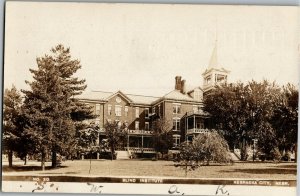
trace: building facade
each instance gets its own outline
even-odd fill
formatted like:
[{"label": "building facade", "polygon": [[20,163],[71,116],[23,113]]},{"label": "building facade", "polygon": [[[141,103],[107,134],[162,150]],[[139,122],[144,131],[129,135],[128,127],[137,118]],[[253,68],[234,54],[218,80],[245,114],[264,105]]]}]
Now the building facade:
[{"label": "building facade", "polygon": [[173,147],[169,151],[176,154],[179,144],[185,141],[191,140],[195,135],[206,132],[213,126],[209,118],[209,114],[203,112],[203,96],[211,90],[214,86],[227,81],[227,76],[229,75],[229,71],[223,68],[218,64],[217,57],[217,46],[213,51],[209,65],[202,75],[204,82],[202,87],[198,86],[191,88],[186,85],[186,81],[179,76],[175,76],[175,89],[161,97],[157,97],[138,95],[127,94],[121,91],[115,92],[108,92],[98,91],[86,92],[78,97],[83,102],[91,106],[96,118],[92,120],[100,127],[100,133],[99,140],[104,139],[104,127],[106,122],[116,122],[127,127],[128,136],[126,144],[119,150],[125,152],[129,155],[133,153],[138,154],[140,153],[151,154],[155,153],[152,139],[153,135],[153,117],[164,119],[170,125],[173,137]]}]

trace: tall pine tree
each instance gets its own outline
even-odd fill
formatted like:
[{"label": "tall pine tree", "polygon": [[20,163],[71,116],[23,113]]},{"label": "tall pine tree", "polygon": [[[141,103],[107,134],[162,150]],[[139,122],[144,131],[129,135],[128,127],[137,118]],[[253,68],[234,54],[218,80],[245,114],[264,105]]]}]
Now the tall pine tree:
[{"label": "tall pine tree", "polygon": [[70,50],[61,45],[59,45],[51,49],[51,54],[37,59],[38,69],[36,70],[30,69],[34,80],[31,82],[26,81],[26,83],[30,85],[31,90],[25,90],[21,91],[25,94],[24,106],[24,110],[28,120],[28,124],[25,130],[35,142],[36,149],[41,153],[41,163],[42,169],[45,169],[46,156],[52,154],[52,167],[56,167],[56,153],[67,154],[66,150],[73,141],[74,139],[77,124],[87,118],[93,118],[89,107],[79,103],[75,98],[73,97],[82,93],[86,87],[85,80],[81,80],[73,75],[81,68],[80,61],[71,59]]},{"label": "tall pine tree", "polygon": [[21,133],[18,128],[18,124],[17,120],[20,113],[20,109],[22,102],[21,94],[18,92],[15,86],[11,86],[13,87],[10,89],[5,89],[4,96],[3,120],[3,141],[2,152],[8,154],[9,167],[12,167],[13,156],[13,152],[15,152],[18,150],[17,147],[18,142],[20,139]]}]

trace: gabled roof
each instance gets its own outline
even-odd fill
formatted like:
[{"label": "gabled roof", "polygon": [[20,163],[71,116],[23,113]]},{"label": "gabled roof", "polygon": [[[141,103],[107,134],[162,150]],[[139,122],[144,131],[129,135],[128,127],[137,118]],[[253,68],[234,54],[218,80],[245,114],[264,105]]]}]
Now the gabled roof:
[{"label": "gabled roof", "polygon": [[216,69],[217,68],[212,68],[210,69],[206,69],[204,73],[202,74],[203,76],[212,70],[215,70],[220,72],[224,72],[229,74],[230,72],[230,71],[224,68]]},{"label": "gabled roof", "polygon": [[118,95],[124,98],[127,102],[132,103],[133,101],[125,94],[120,91],[116,91],[118,92],[114,93],[107,98],[107,100],[108,100]]},{"label": "gabled roof", "polygon": [[187,94],[184,94],[182,93],[178,90],[174,90],[170,92],[163,96],[162,98],[175,100],[182,101],[195,101],[192,97]]},{"label": "gabled roof", "polygon": [[126,94],[120,91],[114,92],[116,93],[111,92],[97,91],[90,91],[88,92],[84,92],[83,94],[76,96],[76,98],[84,100],[100,101],[105,102],[117,95],[120,95],[130,103],[137,104],[144,104],[149,105],[156,100],[160,98],[159,97],[147,96],[140,95]]},{"label": "gabled roof", "polygon": [[86,100],[103,101],[107,101],[110,96],[114,94],[113,92],[96,91],[85,91],[83,94],[76,96],[76,98]]},{"label": "gabled roof", "polygon": [[133,103],[138,104],[149,104],[149,105],[151,104],[158,99],[160,98],[158,97],[148,96],[138,95],[126,94],[128,98],[129,97],[133,102]]}]

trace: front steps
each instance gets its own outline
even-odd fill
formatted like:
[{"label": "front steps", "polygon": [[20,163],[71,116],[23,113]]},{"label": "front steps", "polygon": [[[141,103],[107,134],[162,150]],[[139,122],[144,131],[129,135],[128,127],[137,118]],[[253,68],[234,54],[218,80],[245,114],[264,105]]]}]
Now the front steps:
[{"label": "front steps", "polygon": [[114,151],[118,154],[117,155],[116,159],[119,160],[126,160],[130,159],[130,157],[128,151]]}]

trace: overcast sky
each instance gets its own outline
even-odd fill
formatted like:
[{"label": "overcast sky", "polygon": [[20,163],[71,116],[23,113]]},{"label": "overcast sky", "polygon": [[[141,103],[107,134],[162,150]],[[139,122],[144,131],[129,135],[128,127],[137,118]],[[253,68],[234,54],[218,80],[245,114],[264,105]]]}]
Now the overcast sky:
[{"label": "overcast sky", "polygon": [[275,80],[280,84],[292,83],[298,85],[298,56],[297,7],[239,6],[176,5],[133,4],[63,3],[7,2],[6,10],[4,87],[11,87],[12,83],[19,89],[29,88],[24,81],[32,78],[29,72],[29,68],[37,69],[36,58],[45,54],[54,46],[61,43],[66,47],[70,47],[72,56],[80,60],[83,68],[75,75],[85,79],[89,90],[115,91],[120,90],[126,93],[161,96],[174,88],[174,77],[179,74],[186,80],[188,85],[197,86],[202,86],[202,74],[208,65],[215,41],[218,37],[218,62],[225,68],[231,71],[229,81],[233,82],[239,80],[245,82],[253,79],[258,80],[267,79],[271,81]]}]

